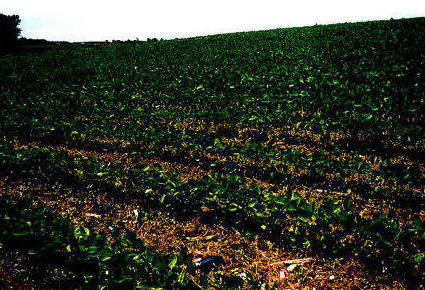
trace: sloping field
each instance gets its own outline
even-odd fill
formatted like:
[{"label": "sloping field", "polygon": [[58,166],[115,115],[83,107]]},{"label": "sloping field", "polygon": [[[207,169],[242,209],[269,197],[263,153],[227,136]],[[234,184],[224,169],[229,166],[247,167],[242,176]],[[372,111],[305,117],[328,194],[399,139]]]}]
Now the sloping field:
[{"label": "sloping field", "polygon": [[[57,47],[45,51],[0,57],[0,162],[0,287],[117,287],[132,288],[144,286],[173,288],[272,287],[392,288],[413,287],[425,284],[425,51],[425,18],[317,26],[160,41],[105,44],[101,46],[79,45]],[[199,267],[193,262],[212,255],[216,262]]]}]

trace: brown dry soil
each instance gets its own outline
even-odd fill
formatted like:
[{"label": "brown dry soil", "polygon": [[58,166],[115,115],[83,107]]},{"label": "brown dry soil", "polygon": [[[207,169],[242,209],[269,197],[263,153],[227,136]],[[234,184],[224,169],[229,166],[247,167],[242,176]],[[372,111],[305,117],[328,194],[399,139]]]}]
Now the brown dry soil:
[{"label": "brown dry soil", "polygon": [[[241,234],[236,228],[215,223],[206,223],[198,218],[182,221],[171,218],[168,213],[159,211],[152,212],[146,216],[139,215],[143,210],[145,201],[136,199],[116,200],[107,195],[89,196],[83,192],[61,186],[61,189],[42,184],[34,185],[26,181],[11,181],[6,177],[0,181],[0,194],[12,194],[16,196],[31,198],[35,205],[40,203],[48,207],[53,211],[69,219],[75,225],[86,225],[107,236],[112,243],[119,229],[126,229],[134,232],[156,251],[164,253],[176,253],[185,247],[197,259],[213,255],[221,255],[226,263],[212,271],[211,275],[235,275],[243,277],[249,274],[279,288],[324,288],[403,288],[402,282],[382,274],[378,277],[372,276],[358,260],[351,257],[334,259],[322,257],[318,254],[288,251],[283,246],[259,236],[251,237]],[[202,152],[195,148],[185,154],[189,162],[166,159],[161,155],[135,160],[124,150],[99,150],[84,146],[75,148],[70,146],[45,144],[41,141],[27,142],[16,140],[13,146],[25,149],[35,146],[48,147],[53,150],[64,151],[71,155],[93,156],[106,163],[111,162],[129,168],[140,162],[170,172],[179,172],[182,180],[202,178],[217,168],[196,166],[197,161],[193,158],[194,152],[208,162],[217,164],[229,162],[242,169],[246,183],[257,182],[264,190],[273,186],[276,193],[284,193],[286,189],[284,185],[277,185],[259,176],[246,174],[245,168],[256,162],[261,166],[261,161],[225,156]],[[304,184],[298,184],[295,189],[306,199],[320,204],[326,196],[341,199],[352,199],[356,211],[363,216],[372,218],[377,213],[388,214],[389,208],[401,223],[418,217],[424,219],[424,211],[411,212],[382,200],[363,200],[355,191],[341,192],[334,190],[325,190]],[[264,146],[270,146],[285,150],[293,148],[309,155],[323,145],[323,135],[312,134],[308,131],[295,128],[272,128],[264,133]],[[226,143],[226,138],[233,138],[238,146],[243,146],[254,135],[261,133],[259,128],[243,128],[239,126],[229,133],[229,129],[212,124],[196,123],[183,121],[175,124],[171,122],[166,125],[185,131],[206,134],[221,132],[221,141]],[[25,288],[36,285],[36,281],[26,281],[25,272],[25,256],[12,261],[4,258],[0,248],[0,279],[12,287]],[[344,151],[336,156],[332,151],[333,143],[350,137],[331,132],[326,135],[331,146],[323,152],[331,159],[338,158],[344,162],[354,158]],[[345,181],[363,185],[387,187],[385,180],[378,180],[370,175],[361,175],[353,174]],[[111,138],[91,140],[92,143],[110,145],[114,148],[124,149],[132,145],[131,141]],[[405,155],[395,155],[390,158],[391,163],[406,165],[416,163],[424,174],[424,163]],[[355,156],[375,171],[379,171],[382,157],[373,158],[367,154]],[[291,167],[287,173],[296,178],[305,173]],[[424,190],[424,186],[407,188],[411,193],[421,194]],[[331,183],[334,176],[328,174],[321,183]],[[284,142],[282,136],[299,140],[296,142]],[[413,149],[422,152],[424,147]],[[293,271],[291,265],[298,265]],[[168,148],[161,148],[165,153]],[[87,120],[81,117],[82,122]]]},{"label": "brown dry soil", "polygon": [[[259,236],[254,238],[244,236],[235,229],[216,224],[206,224],[195,218],[182,222],[173,219],[163,212],[157,212],[148,217],[138,218],[138,214],[143,206],[142,201],[135,199],[124,201],[117,201],[104,196],[88,196],[81,192],[77,194],[70,189],[60,189],[51,188],[41,185],[35,186],[21,182],[13,182],[3,179],[0,183],[0,194],[8,194],[23,198],[31,198],[34,202],[34,206],[41,203],[60,215],[69,218],[74,225],[85,225],[93,228],[99,233],[106,234],[112,242],[117,230],[124,228],[136,232],[138,237],[144,240],[146,245],[162,253],[177,253],[183,248],[187,248],[193,255],[195,259],[213,255],[221,255],[226,263],[215,270],[210,275],[228,275],[232,274],[242,277],[248,273],[259,279],[263,279],[271,285],[281,288],[297,289],[301,287],[359,288],[402,288],[401,284],[396,281],[389,282],[388,277],[371,277],[359,262],[352,258],[330,259],[315,255],[310,256],[299,252],[289,252],[278,245]],[[37,285],[36,281],[25,281],[26,258],[22,256],[14,261],[1,260],[0,265],[1,280],[6,282],[11,288],[20,287],[25,288]],[[295,264],[299,265],[296,269],[291,271],[288,267]]]}]

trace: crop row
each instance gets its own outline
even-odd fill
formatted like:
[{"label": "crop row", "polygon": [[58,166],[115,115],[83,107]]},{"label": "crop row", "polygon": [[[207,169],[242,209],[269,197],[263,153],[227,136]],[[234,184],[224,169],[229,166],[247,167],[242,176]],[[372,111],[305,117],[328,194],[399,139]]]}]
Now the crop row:
[{"label": "crop row", "polygon": [[[289,191],[282,195],[277,195],[267,190],[262,190],[255,184],[247,185],[237,176],[226,174],[207,176],[199,180],[179,181],[177,174],[167,174],[158,169],[140,165],[124,170],[119,166],[112,164],[101,164],[98,160],[81,156],[71,157],[65,153],[35,147],[27,150],[10,149],[6,156],[6,168],[20,174],[27,174],[39,180],[60,181],[83,187],[87,193],[105,192],[120,198],[127,196],[134,196],[146,199],[149,207],[165,209],[177,217],[200,215],[207,221],[217,219],[224,222],[229,222],[246,232],[267,234],[271,238],[283,241],[286,246],[317,250],[332,255],[354,254],[365,260],[375,269],[382,269],[382,262],[388,270],[401,274],[416,273],[423,260],[423,254],[419,251],[424,247],[425,231],[423,223],[419,220],[399,226],[397,221],[385,215],[376,216],[373,220],[361,217],[358,213],[352,211],[350,201],[345,201],[328,199],[320,206],[306,201],[294,191]],[[412,277],[419,280],[425,277]]]},{"label": "crop row", "polygon": [[55,288],[64,285],[71,287],[129,287],[133,288],[156,287],[198,287],[188,276],[188,272],[194,272],[194,266],[190,255],[186,253],[175,255],[165,256],[156,253],[144,246],[143,242],[136,238],[134,233],[126,232],[111,247],[104,236],[94,233],[88,228],[81,226],[74,228],[70,222],[52,213],[46,208],[41,206],[33,207],[30,199],[12,199],[12,197],[2,196],[0,200],[2,211],[0,215],[0,238],[3,244],[3,256],[7,252],[28,255],[30,278],[35,280],[36,285]]}]

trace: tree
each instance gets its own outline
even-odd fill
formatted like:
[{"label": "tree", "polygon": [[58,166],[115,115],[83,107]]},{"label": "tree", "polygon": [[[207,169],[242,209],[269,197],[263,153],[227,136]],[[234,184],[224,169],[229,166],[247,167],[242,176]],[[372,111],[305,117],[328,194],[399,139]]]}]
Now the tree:
[{"label": "tree", "polygon": [[18,27],[21,21],[19,15],[11,15],[11,16],[0,14],[0,52],[10,51],[16,48],[18,44],[18,38],[22,29]]}]

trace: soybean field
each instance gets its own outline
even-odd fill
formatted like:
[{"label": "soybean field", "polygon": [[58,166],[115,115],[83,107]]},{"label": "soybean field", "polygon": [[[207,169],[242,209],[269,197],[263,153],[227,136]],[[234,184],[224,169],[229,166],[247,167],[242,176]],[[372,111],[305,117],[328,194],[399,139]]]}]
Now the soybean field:
[{"label": "soybean field", "polygon": [[[425,17],[396,20],[349,23],[237,33],[171,40],[51,45],[47,49],[0,56],[0,287],[71,288],[263,288],[404,288],[425,286]],[[197,263],[207,257],[213,262]]]}]

